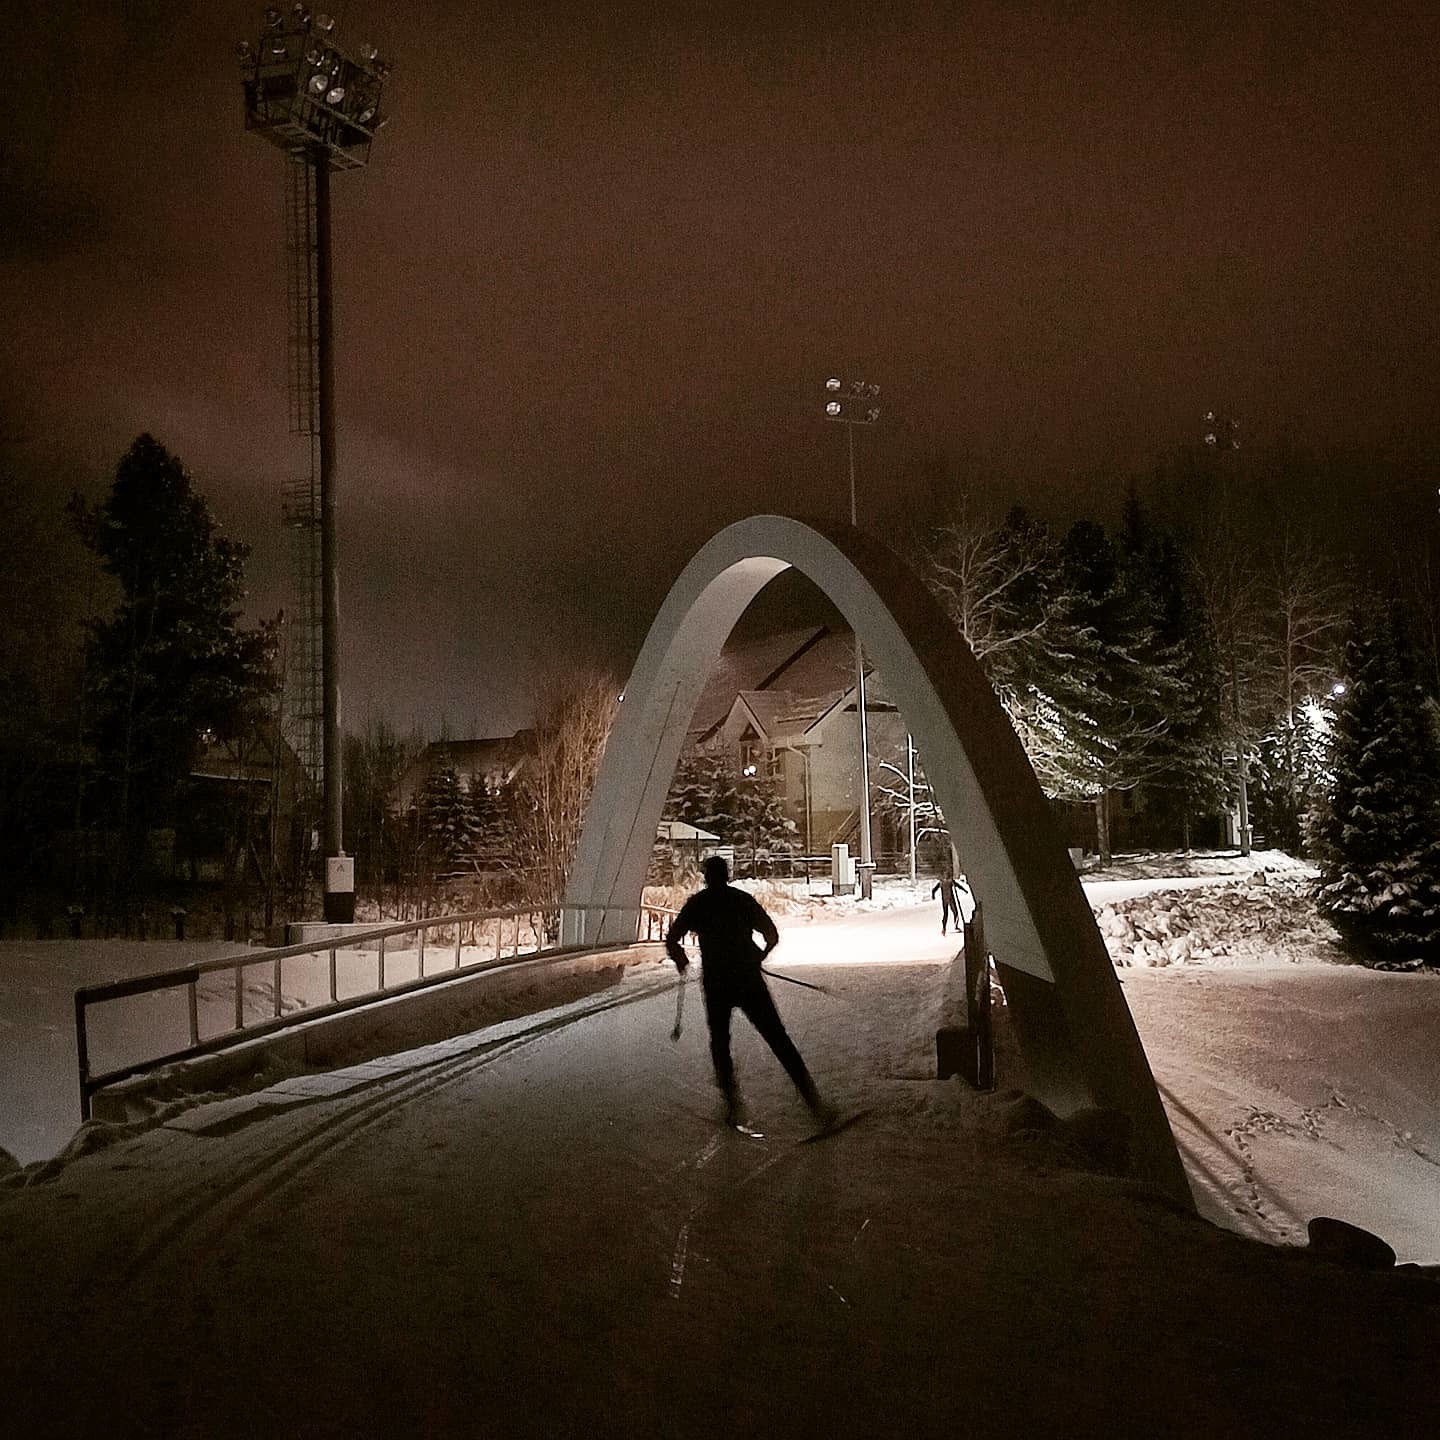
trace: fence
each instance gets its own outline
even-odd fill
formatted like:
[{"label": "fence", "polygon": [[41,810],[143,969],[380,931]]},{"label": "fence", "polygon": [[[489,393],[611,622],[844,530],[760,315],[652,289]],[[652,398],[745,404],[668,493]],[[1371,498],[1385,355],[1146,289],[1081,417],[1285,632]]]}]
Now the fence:
[{"label": "fence", "polygon": [[[564,946],[546,941],[560,933],[561,910],[530,908],[465,912],[388,925],[307,943],[226,957],[126,980],[79,988],[74,995],[81,1119],[90,1119],[92,1096],[102,1088],[177,1062],[224,1049],[238,1042],[472,974],[559,959],[592,948],[610,948],[660,939],[672,911],[652,905],[639,907],[634,941],[618,941],[602,946]],[[189,1044],[163,1054],[91,1074],[89,1013],[92,1007],[131,997],[179,989],[185,991]],[[284,962],[328,954],[328,1000],[284,1011]],[[200,981],[207,975],[229,972],[234,978],[234,1022],[202,1040],[200,1033]],[[342,997],[338,992],[338,955],[375,945],[375,987]],[[245,973],[258,967],[270,967],[273,1014],[247,1023]],[[387,946],[396,936],[417,935],[416,978],[387,984]],[[489,922],[494,922],[493,954],[464,963],[463,947],[466,926],[479,941],[481,924],[487,926],[485,947],[489,948]],[[450,941],[426,947],[431,932],[453,931],[453,960],[443,968],[426,973],[426,949],[449,956]],[[565,911],[606,912],[623,907],[567,905]],[[522,934],[531,946],[522,950]]]}]

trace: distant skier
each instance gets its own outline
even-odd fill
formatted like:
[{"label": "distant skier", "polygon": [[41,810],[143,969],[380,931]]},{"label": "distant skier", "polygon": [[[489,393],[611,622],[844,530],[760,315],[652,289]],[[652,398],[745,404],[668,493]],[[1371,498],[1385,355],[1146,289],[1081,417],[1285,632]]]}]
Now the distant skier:
[{"label": "distant skier", "polygon": [[[682,976],[690,963],[680,942],[690,932],[698,937],[702,963],[702,985],[716,1082],[725,1100],[725,1122],[733,1127],[742,1124],[743,1112],[730,1050],[731,1013],[738,1007],[769,1045],[822,1129],[834,1123],[837,1113],[821,1097],[807,1067],[781,1021],[761,969],[762,962],[780,940],[774,921],[752,895],[728,884],[729,872],[725,858],[711,855],[702,865],[706,886],[687,900],[666,935],[666,949]],[[757,932],[765,939],[763,949],[754,942]]]},{"label": "distant skier", "polygon": [[932,889],[932,900],[938,894],[941,900],[942,910],[941,920],[942,928],[942,936],[946,934],[948,925],[953,922],[958,930],[962,923],[959,887],[953,875],[948,873],[938,881]]}]

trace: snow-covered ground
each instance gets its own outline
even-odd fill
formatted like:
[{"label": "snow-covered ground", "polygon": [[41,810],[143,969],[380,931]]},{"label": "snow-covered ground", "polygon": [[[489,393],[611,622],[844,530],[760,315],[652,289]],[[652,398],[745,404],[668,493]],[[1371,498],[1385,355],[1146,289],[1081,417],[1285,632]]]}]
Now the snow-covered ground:
[{"label": "snow-covered ground", "polygon": [[[229,942],[66,941],[0,942],[0,1148],[25,1163],[50,1158],[66,1144],[79,1122],[77,1051],[73,998],[77,988],[173,970],[206,961],[235,957],[246,962],[240,977],[241,1005],[246,1025],[329,1001],[328,955],[292,957],[283,962],[277,1003],[272,963],[254,963],[261,951]],[[90,1066],[95,1074],[179,1050],[189,1044],[187,1000],[184,988],[149,993],[91,1007],[87,1023]],[[203,1040],[234,1028],[236,973],[228,969],[203,976],[197,988],[198,1030]],[[342,999],[374,991],[381,981],[377,948],[338,950],[336,995]],[[420,974],[420,954],[412,939],[406,947],[390,941],[383,964],[386,986],[402,985]],[[516,938],[508,925],[502,938],[492,928],[476,937],[467,930],[460,957],[464,965],[495,957],[497,937],[508,954]],[[427,946],[425,972],[432,975],[455,964],[454,938]],[[528,927],[518,940],[528,948],[535,940]]]},{"label": "snow-covered ground", "polygon": [[[1362,1272],[1245,1239],[1185,1215],[1030,1120],[1013,1092],[984,1096],[933,1079],[933,1034],[948,988],[938,964],[853,963],[803,968],[834,995],[774,985],[791,1030],[819,1079],[842,1104],[872,1106],[868,1118],[820,1145],[797,1145],[806,1123],[781,1071],[742,1021],[736,1056],[761,1141],[719,1130],[694,982],[679,1043],[669,1040],[678,997],[672,972],[656,960],[601,996],[424,1049],[188,1111],[143,1134],[87,1130],[70,1161],[0,1194],[0,1252],[12,1257],[0,1295],[0,1381],[8,1430],[18,1435],[835,1436],[913,1435],[1418,1436],[1437,1433],[1440,1284],[1418,1272]],[[1440,982],[1293,963],[1269,968],[1186,966],[1122,971],[1192,1169],[1245,1226],[1271,1235],[1311,1198],[1277,1200],[1271,1178],[1331,1164],[1324,1209],[1363,1219],[1340,1171],[1398,1193],[1396,1165],[1433,1165],[1383,1135],[1435,1123],[1430,1035],[1440,1017]],[[861,950],[887,946],[899,913],[858,921]],[[1001,1087],[1015,1079],[1013,1050],[1001,1037]],[[847,925],[803,927],[843,947]],[[804,932],[792,926],[775,957],[777,968]],[[1379,1131],[1343,1129],[1362,1109]]]}]

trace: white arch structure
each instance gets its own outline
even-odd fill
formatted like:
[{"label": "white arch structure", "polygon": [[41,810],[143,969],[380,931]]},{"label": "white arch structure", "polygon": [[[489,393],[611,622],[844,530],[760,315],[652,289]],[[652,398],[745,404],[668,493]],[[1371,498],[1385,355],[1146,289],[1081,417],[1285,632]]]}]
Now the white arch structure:
[{"label": "white arch structure", "polygon": [[[911,570],[883,545],[856,529],[763,514],[731,525],[709,540],[679,576],[655,619],[627,684],[589,808],[565,897],[564,938],[570,944],[632,939],[653,839],[695,704],[732,628],[761,587],[791,565],[815,582],[855,629],[911,730],[976,896],[984,905],[986,931],[1023,1053],[1029,1091],[1062,1116],[1092,1105],[1129,1115],[1134,1171],[1190,1205],[1191,1195],[1158,1092],[1105,945],[1024,750],[968,646]],[[581,906],[616,907],[587,913]]]}]

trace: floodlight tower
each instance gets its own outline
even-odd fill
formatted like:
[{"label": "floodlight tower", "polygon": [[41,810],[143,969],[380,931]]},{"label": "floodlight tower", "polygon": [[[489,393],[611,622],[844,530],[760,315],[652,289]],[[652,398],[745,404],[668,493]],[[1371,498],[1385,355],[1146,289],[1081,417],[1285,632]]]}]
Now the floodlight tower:
[{"label": "floodlight tower", "polygon": [[354,861],[343,852],[334,385],[330,178],[332,171],[364,168],[374,136],[382,124],[381,93],[389,67],[372,45],[360,46],[353,55],[336,43],[334,19],[296,3],[288,14],[267,8],[260,40],[239,44],[246,125],[286,154],[290,175],[287,235],[292,260],[290,278],[291,429],[309,439],[310,471],[295,485],[286,487],[284,514],[295,548],[300,662],[299,673],[300,754],[313,778],[318,768],[323,785],[324,916],[332,924],[354,920]]},{"label": "floodlight tower", "polygon": [[[879,386],[862,380],[852,380],[847,387],[837,376],[826,380],[825,418],[843,424],[846,428],[849,481],[850,519],[852,526],[858,525],[857,511],[854,429],[858,425],[872,425],[879,419]],[[855,639],[858,727],[861,760],[860,829],[860,865],[863,871],[862,894],[867,895],[873,871],[866,684],[862,645],[857,633]]]}]

